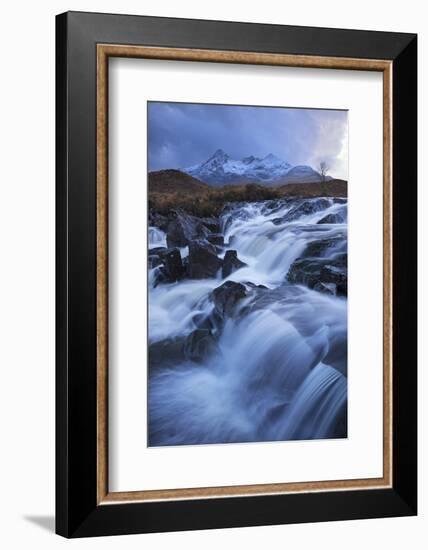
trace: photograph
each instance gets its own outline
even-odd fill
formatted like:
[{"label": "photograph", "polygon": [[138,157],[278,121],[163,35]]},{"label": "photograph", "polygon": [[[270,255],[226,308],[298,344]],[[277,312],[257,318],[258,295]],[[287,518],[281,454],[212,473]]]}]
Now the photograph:
[{"label": "photograph", "polygon": [[359,550],[380,545],[387,550],[421,550],[428,533],[428,478],[421,469],[426,465],[428,332],[427,241],[428,199],[421,134],[428,125],[428,109],[420,109],[428,67],[428,21],[421,2],[292,2],[106,1],[6,2],[2,5],[3,75],[1,93],[2,166],[1,345],[1,458],[0,547],[9,550],[63,550],[75,540],[74,550],[264,550],[281,548]]},{"label": "photograph", "polygon": [[333,109],[147,101],[148,239],[147,248],[148,284],[148,447],[212,444],[250,443],[348,438],[347,320],[348,200],[348,110]]}]

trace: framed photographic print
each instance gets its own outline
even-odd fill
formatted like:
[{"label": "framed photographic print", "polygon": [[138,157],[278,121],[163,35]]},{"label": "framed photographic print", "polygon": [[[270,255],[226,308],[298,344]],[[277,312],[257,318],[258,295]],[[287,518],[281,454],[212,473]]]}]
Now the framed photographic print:
[{"label": "framed photographic print", "polygon": [[417,509],[416,430],[416,35],[406,34],[69,12],[57,16],[57,533],[73,537],[414,515]]}]

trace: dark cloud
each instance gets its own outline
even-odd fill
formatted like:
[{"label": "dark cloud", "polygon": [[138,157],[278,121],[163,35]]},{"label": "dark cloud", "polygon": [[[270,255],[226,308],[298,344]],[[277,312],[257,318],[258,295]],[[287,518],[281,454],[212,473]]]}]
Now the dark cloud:
[{"label": "dark cloud", "polygon": [[157,170],[165,168],[184,168],[204,161],[216,150],[221,148],[233,158],[239,159],[251,155],[262,157],[271,153],[294,165],[301,164],[309,164],[315,167],[320,160],[327,160],[331,168],[332,174],[338,177],[347,177],[347,112],[331,110],[236,106],[218,105],[149,102],[148,110],[148,156],[149,170]]}]

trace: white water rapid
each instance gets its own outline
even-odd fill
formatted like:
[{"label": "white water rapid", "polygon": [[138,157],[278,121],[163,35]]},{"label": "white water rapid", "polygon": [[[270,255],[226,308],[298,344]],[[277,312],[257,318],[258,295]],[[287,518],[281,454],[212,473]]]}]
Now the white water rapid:
[{"label": "white water rapid", "polygon": [[[328,241],[330,245],[320,253],[325,261],[347,252],[347,201],[324,198],[305,200],[306,204],[319,207],[298,210],[293,217],[283,220],[296,206],[296,201],[285,200],[229,205],[220,218],[225,245],[220,257],[229,249],[237,251],[238,258],[247,265],[223,280],[219,271],[217,277],[197,280],[183,279],[173,283],[155,284],[157,267],[149,271],[149,340],[151,361],[149,367],[149,446],[291,440],[347,437],[347,297],[310,289],[306,286],[288,282],[287,275],[293,263],[303,255],[311,243]],[[248,294],[237,304],[235,312],[220,324],[212,321],[214,306],[210,293],[227,280],[242,283]],[[201,360],[188,359],[181,351],[189,335],[200,326],[209,326],[213,336]],[[149,227],[149,248],[166,246],[166,234],[156,227]],[[336,223],[316,223],[330,214]],[[187,249],[181,249],[182,258],[188,254]]]}]

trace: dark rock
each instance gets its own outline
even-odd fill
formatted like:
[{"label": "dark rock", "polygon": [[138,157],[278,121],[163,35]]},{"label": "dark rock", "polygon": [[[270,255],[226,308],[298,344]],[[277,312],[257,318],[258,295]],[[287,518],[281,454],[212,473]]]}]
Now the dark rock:
[{"label": "dark rock", "polygon": [[313,225],[305,225],[297,226],[292,230],[296,233],[294,234],[309,233],[315,233],[326,232],[326,233],[330,232],[330,228],[329,227],[325,227],[322,225],[315,224]]},{"label": "dark rock", "polygon": [[339,209],[336,213],[329,214],[317,222],[319,224],[333,224],[346,223],[347,219],[347,207],[345,206]]},{"label": "dark rock", "polygon": [[154,268],[153,279],[153,286],[156,287],[160,284],[169,282],[167,277],[165,273],[164,266],[162,263],[161,265],[157,266]]},{"label": "dark rock", "polygon": [[157,227],[163,231],[166,231],[168,224],[168,220],[167,216],[161,214],[150,208],[148,217],[149,225],[152,226]]},{"label": "dark rock", "polygon": [[347,272],[342,265],[334,265],[328,264],[322,268],[320,274],[320,281],[323,283],[336,285],[336,294],[347,296]]},{"label": "dark rock", "polygon": [[272,222],[276,225],[286,222],[291,222],[296,220],[303,216],[309,215],[320,211],[325,209],[329,207],[331,203],[328,199],[322,198],[317,199],[307,200],[302,202],[294,207],[281,218],[282,221],[275,223],[277,219]]},{"label": "dark rock", "polygon": [[182,259],[183,270],[183,274],[184,276],[188,276],[188,272],[189,260],[188,256],[187,256]]},{"label": "dark rock", "polygon": [[149,345],[148,354],[149,352],[149,368],[151,369],[160,367],[175,366],[185,360],[184,350],[185,338],[179,336],[178,338],[168,339],[153,343]]},{"label": "dark rock", "polygon": [[168,251],[168,248],[164,247],[156,247],[149,249],[149,255],[157,255],[161,257]]},{"label": "dark rock", "polygon": [[273,214],[273,213],[277,212],[282,209],[293,201],[293,199],[270,199],[272,200],[267,200],[264,204],[263,209],[263,213]]},{"label": "dark rock", "polygon": [[324,217],[316,223],[319,224],[332,224],[343,223],[343,217],[338,214],[328,214],[328,215]]},{"label": "dark rock", "polygon": [[163,264],[163,261],[160,256],[156,255],[150,255],[149,253],[148,260],[148,265],[149,269],[151,269]]},{"label": "dark rock", "polygon": [[220,231],[220,223],[218,219],[214,217],[202,217],[201,219],[200,217],[200,222],[210,231],[214,233],[219,233]]},{"label": "dark rock", "polygon": [[287,275],[288,282],[305,285],[309,288],[323,292],[327,292],[345,296],[347,295],[347,254],[342,254],[333,259],[321,258],[301,258],[295,261],[291,266]]},{"label": "dark rock", "polygon": [[247,210],[242,208],[249,204],[245,202],[234,202],[236,203],[226,205],[222,211],[223,217],[223,231],[226,232],[230,227],[234,221],[238,219],[244,221],[250,219],[251,215]]},{"label": "dark rock", "polygon": [[332,283],[328,283],[318,282],[313,288],[313,289],[325,294],[336,295],[336,285]]},{"label": "dark rock", "polygon": [[148,268],[151,269],[163,264],[163,258],[168,249],[165,247],[156,247],[148,250]]},{"label": "dark rock", "polygon": [[347,204],[347,198],[338,197],[334,197],[336,198],[333,198],[333,202],[339,204]]},{"label": "dark rock", "polygon": [[298,259],[292,263],[288,272],[287,277],[289,282],[297,284],[303,284],[313,289],[319,281],[320,283],[320,273],[324,264],[322,260],[318,259]]},{"label": "dark rock", "polygon": [[244,283],[243,283],[247,288],[252,289],[257,289],[268,290],[268,287],[264,286],[266,285],[258,284],[258,285],[252,282],[248,282],[248,281]]},{"label": "dark rock", "polygon": [[157,272],[156,280],[157,285],[162,282],[174,282],[182,278],[184,274],[184,269],[180,253],[177,248],[156,247],[149,250],[148,263],[150,269],[162,265],[164,266]]},{"label": "dark rock", "polygon": [[192,241],[189,245],[189,253],[187,267],[187,275],[193,279],[208,278],[215,277],[222,266],[222,261],[217,255],[215,246],[205,241]]},{"label": "dark rock", "polygon": [[214,303],[215,312],[222,318],[232,315],[234,309],[236,305],[241,299],[245,297],[247,293],[244,285],[231,281],[227,281],[212,291],[211,298]]},{"label": "dark rock", "polygon": [[346,250],[347,241],[340,235],[334,237],[326,239],[322,239],[310,242],[306,247],[301,257],[303,258],[314,257],[320,257],[324,256],[326,252],[334,248]]},{"label": "dark rock", "polygon": [[190,241],[197,239],[204,239],[209,235],[209,231],[201,222],[197,217],[188,214],[178,209],[170,212],[168,216],[168,225],[166,230],[167,236],[167,243],[168,247],[183,247],[188,245]]},{"label": "dark rock", "polygon": [[342,252],[344,253],[338,254],[332,259],[328,261],[328,264],[341,268],[345,270],[347,269],[347,264],[348,256],[346,252]]},{"label": "dark rock", "polygon": [[205,329],[210,330],[215,329],[215,324],[212,320],[211,315],[207,315],[203,313],[197,313],[192,319],[193,322],[196,327],[200,329]]},{"label": "dark rock", "polygon": [[338,296],[342,296],[346,297],[348,295],[347,280],[344,281],[344,282],[336,284],[336,295]]},{"label": "dark rock", "polygon": [[241,268],[246,266],[247,264],[238,259],[236,250],[227,250],[223,261],[222,274],[222,278],[226,278],[233,272]]},{"label": "dark rock", "polygon": [[216,233],[214,233],[212,234],[207,236],[206,240],[210,243],[218,246],[223,247],[224,245],[224,236],[220,234]]},{"label": "dark rock", "polygon": [[180,253],[178,249],[174,248],[166,252],[163,258],[164,264],[164,272],[166,276],[170,282],[174,282],[182,278],[184,270]]},{"label": "dark rock", "polygon": [[215,351],[216,345],[216,341],[209,329],[197,329],[188,335],[188,336],[184,345],[184,354],[186,358],[195,361],[201,361]]},{"label": "dark rock", "polygon": [[245,305],[240,308],[239,315],[243,317],[255,311],[270,309],[271,307],[290,299],[293,301],[300,298],[303,294],[304,291],[296,285],[290,285],[287,281],[278,287],[271,289],[262,285],[255,285],[254,283],[246,282],[244,284],[247,291],[247,297],[251,298]]},{"label": "dark rock", "polygon": [[346,403],[341,407],[342,410],[338,414],[336,424],[333,429],[332,426],[331,438],[335,439],[336,438],[347,438],[348,434],[348,415]]}]

